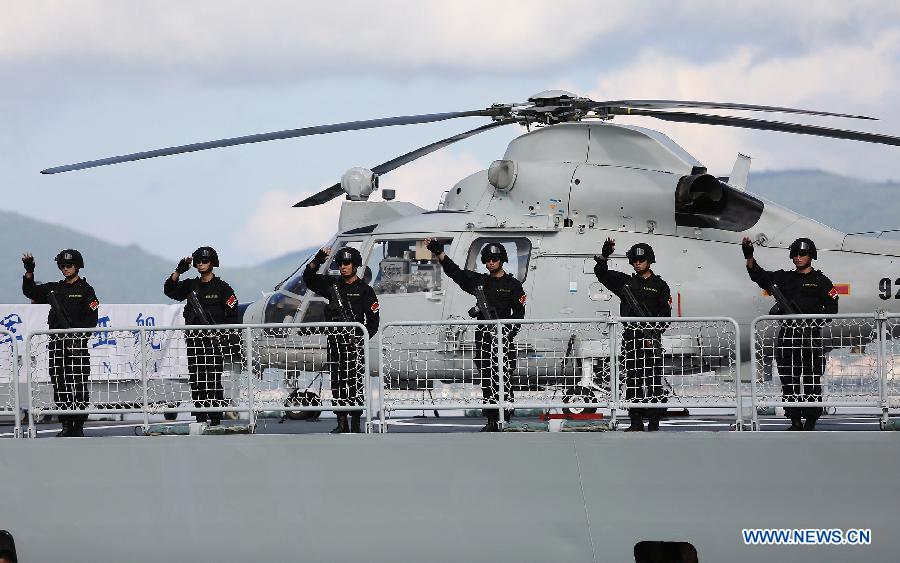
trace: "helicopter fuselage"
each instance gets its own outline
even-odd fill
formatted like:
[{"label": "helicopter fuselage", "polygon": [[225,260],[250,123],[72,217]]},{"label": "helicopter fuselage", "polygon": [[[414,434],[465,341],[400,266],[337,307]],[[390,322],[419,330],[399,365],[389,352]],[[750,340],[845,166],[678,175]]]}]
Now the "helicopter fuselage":
[{"label": "helicopter fuselage", "polygon": [[[899,311],[897,262],[900,258],[900,242],[845,234],[706,174],[704,166],[666,136],[648,129],[602,123],[567,123],[539,129],[512,140],[502,161],[464,179],[446,192],[437,210],[428,211],[404,202],[345,201],[333,246],[353,245],[361,251],[380,301],[382,321],[466,318],[473,299],[445,277],[421,241],[428,236],[446,240],[446,254],[463,267],[484,269],[476,258],[481,246],[490,239],[504,243],[511,258],[505,269],[521,280],[528,295],[527,318],[581,318],[618,314],[619,300],[598,283],[593,273],[594,257],[608,236],[617,242],[610,268],[631,273],[623,253],[637,241],[651,244],[658,260],[651,268],[669,284],[673,298],[673,316],[732,316],[742,327],[742,346],[746,351],[751,319],[767,313],[775,302],[748,278],[739,242],[747,235],[757,243],[756,259],[766,270],[793,269],[786,249],[798,236],[814,239],[820,252],[814,266],[826,273],[839,289],[841,313],[870,313],[876,310]],[[250,306],[244,318],[252,322],[314,321],[322,319],[298,280],[305,263],[266,300]]]}]

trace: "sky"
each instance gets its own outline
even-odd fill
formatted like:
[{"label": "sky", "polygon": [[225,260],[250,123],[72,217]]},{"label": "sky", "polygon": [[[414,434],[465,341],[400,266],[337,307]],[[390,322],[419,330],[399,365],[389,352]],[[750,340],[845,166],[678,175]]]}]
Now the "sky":
[{"label": "sky", "polygon": [[[290,205],[334,183],[351,166],[373,166],[432,141],[486,123],[480,118],[261,143],[49,176],[38,173],[50,166],[199,141],[321,124],[389,116],[484,108],[495,102],[518,102],[543,89],[563,89],[596,99],[695,99],[798,107],[879,117],[876,122],[815,118],[796,119],[805,123],[900,135],[900,3],[879,1],[609,2],[594,0],[441,1],[237,1],[0,0],[0,162],[1,208],[70,227],[118,244],[133,244],[174,261],[202,244],[213,244],[227,265],[249,265],[327,240],[335,229],[340,200],[305,210]],[[714,173],[728,174],[738,151],[753,157],[753,171],[813,168],[873,181],[900,180],[899,147],[710,126],[675,124],[633,117],[616,120],[666,132]],[[398,197],[430,209],[455,182],[501,158],[508,141],[525,131],[515,125],[480,135],[384,175],[381,185],[397,190]]]}]

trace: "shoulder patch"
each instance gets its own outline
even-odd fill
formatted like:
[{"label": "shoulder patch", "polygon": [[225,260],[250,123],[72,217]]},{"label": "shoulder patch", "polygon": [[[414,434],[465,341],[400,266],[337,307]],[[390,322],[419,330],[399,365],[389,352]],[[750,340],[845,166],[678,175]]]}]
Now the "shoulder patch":
[{"label": "shoulder patch", "polygon": [[838,289],[834,287],[832,287],[828,294],[832,299],[837,299],[839,294]]},{"label": "shoulder patch", "polygon": [[237,302],[237,300],[236,296],[232,294],[228,299],[225,304],[230,308],[234,308]]},{"label": "shoulder patch", "polygon": [[671,295],[668,298],[668,305],[670,305],[671,306],[673,302]]},{"label": "shoulder patch", "polygon": [[96,311],[99,307],[100,305],[99,300],[95,299],[89,303],[89,306],[91,310]]},{"label": "shoulder patch", "polygon": [[372,312],[373,313],[377,313],[379,310],[379,303],[377,300],[373,302],[370,308]]},{"label": "shoulder patch", "polygon": [[524,305],[526,304],[527,296],[524,294],[520,296],[519,301],[520,304]]}]

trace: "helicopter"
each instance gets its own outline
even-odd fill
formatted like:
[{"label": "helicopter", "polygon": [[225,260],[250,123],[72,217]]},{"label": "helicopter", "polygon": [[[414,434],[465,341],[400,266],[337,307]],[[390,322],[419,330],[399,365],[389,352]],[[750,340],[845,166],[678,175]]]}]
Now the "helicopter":
[{"label": "helicopter", "polygon": [[[658,259],[652,269],[669,283],[673,294],[673,315],[688,317],[732,317],[741,327],[743,357],[748,359],[750,322],[769,311],[773,301],[748,279],[739,246],[744,236],[754,240],[758,262],[770,270],[786,266],[789,243],[802,236],[814,240],[819,250],[816,266],[828,274],[841,297],[841,312],[900,311],[900,281],[894,273],[900,256],[900,241],[844,233],[746,191],[751,159],[739,153],[729,176],[714,176],[701,162],[663,133],[648,128],[613,123],[615,116],[638,116],[666,121],[756,129],[900,146],[900,137],[780,121],[699,113],[690,110],[746,111],[867,120],[867,116],[772,106],[698,101],[656,100],[595,101],[563,90],[547,90],[518,103],[500,103],[476,110],[394,117],[310,127],[190,144],[61,166],[41,171],[49,174],[243,144],[348,131],[479,117],[490,122],[422,147],[370,168],[352,168],[336,183],[294,205],[307,209],[344,196],[335,236],[324,246],[357,248],[363,256],[365,278],[378,293],[383,321],[464,319],[472,298],[440,274],[442,269],[422,241],[429,236],[443,242],[447,255],[463,267],[479,270],[478,252],[488,241],[503,244],[511,261],[504,268],[521,281],[528,296],[527,319],[613,317],[619,309],[618,298],[603,287],[593,275],[594,258],[606,238],[616,238],[618,252],[610,258],[610,269],[630,271],[623,252],[638,241],[651,244]],[[502,158],[443,192],[435,210],[396,200],[396,191],[380,187],[380,177],[427,154],[486,131],[509,125],[523,125],[528,131],[510,142]],[[325,302],[307,290],[301,276],[309,258],[269,293],[246,308],[242,319],[249,324],[324,321]],[[336,272],[337,265],[325,263],[319,270]],[[369,200],[379,190],[383,201]]]}]

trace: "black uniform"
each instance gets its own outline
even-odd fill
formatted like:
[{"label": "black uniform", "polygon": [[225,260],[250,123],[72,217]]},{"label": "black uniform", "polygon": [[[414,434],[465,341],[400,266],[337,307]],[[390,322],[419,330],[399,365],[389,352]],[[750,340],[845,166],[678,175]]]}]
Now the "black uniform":
[{"label": "black uniform", "polygon": [[[783,396],[785,402],[820,402],[822,398],[821,379],[827,357],[821,332],[822,320],[795,320],[782,323],[778,336],[776,358]],[[750,278],[762,288],[767,290],[776,283],[786,298],[794,304],[802,314],[836,314],[838,310],[838,294],[829,278],[820,271],[814,269],[805,274],[793,270],[789,271],[781,270],[770,272],[762,269],[754,259],[753,267],[747,269]],[[795,420],[803,417],[814,420],[820,417],[823,411],[822,407],[788,408],[784,409],[786,417]],[[776,314],[785,314],[779,310]]]},{"label": "black uniform", "polygon": [[[496,311],[496,319],[524,319],[526,296],[520,281],[508,273],[501,277],[494,277],[489,274],[460,269],[448,256],[440,263],[444,272],[465,292],[474,295],[477,287],[482,286],[487,306]],[[497,404],[499,396],[499,378],[497,374],[496,328],[492,326],[478,326],[475,333],[476,344],[474,361],[480,375],[483,397],[486,404]],[[510,376],[516,369],[516,355],[512,345],[520,325],[503,325],[504,368],[504,400],[510,404],[514,399]],[[498,408],[483,410],[489,423],[499,421]],[[507,418],[513,414],[511,408],[507,413]],[[481,314],[480,319],[485,320]]]},{"label": "black uniform", "polygon": [[[186,334],[187,355],[192,397],[196,408],[220,408],[225,406],[224,393],[221,382],[221,377],[224,367],[224,355],[231,343],[227,336],[203,330],[189,330]],[[203,283],[199,277],[172,281],[171,276],[166,279],[164,286],[165,295],[177,301],[186,301],[192,291],[196,292],[200,303],[213,324],[237,324],[240,320],[238,313],[238,301],[230,285],[215,276],[208,282]],[[199,325],[206,324],[200,312],[196,311],[188,300],[184,306],[183,316],[186,325]],[[221,413],[213,412],[207,416],[213,424],[217,424],[221,419]],[[197,412],[194,414],[198,421],[206,421],[207,413]]]},{"label": "black uniform", "polygon": [[[622,364],[625,375],[626,399],[638,402],[659,402],[664,398],[662,375],[661,337],[666,327],[665,323],[656,323],[653,327],[645,324],[625,323],[623,327],[622,342]],[[671,293],[668,284],[654,273],[645,279],[635,274],[630,275],[608,269],[607,260],[599,260],[595,266],[594,272],[598,280],[608,289],[620,298],[620,315],[624,317],[642,316],[640,312],[634,310],[623,294],[623,286],[628,286],[638,302],[645,307],[652,317],[671,317]],[[629,411],[630,418],[639,420],[644,416],[658,419],[661,413],[659,409],[633,409]]]},{"label": "black uniform", "polygon": [[[351,334],[347,329],[336,329],[327,336],[328,354],[333,404],[337,406],[363,406],[364,378],[362,356],[366,344],[362,339],[361,331]],[[306,266],[302,275],[308,289],[329,300],[325,315],[326,321],[335,322],[342,322],[345,318],[332,297],[332,287],[336,287],[343,301],[350,310],[345,312],[353,322],[359,322],[365,326],[371,339],[378,332],[380,319],[379,304],[373,289],[360,278],[349,284],[340,277],[320,274]],[[362,414],[362,409],[348,412],[351,416],[357,417]]]},{"label": "black uniform", "polygon": [[[89,394],[90,357],[87,345],[90,332],[50,336],[49,344],[49,371],[54,390],[54,401],[58,409],[84,410],[90,401]],[[37,284],[32,277],[23,276],[22,290],[24,295],[38,304],[51,304],[50,294],[52,292],[72,325],[67,326],[60,312],[51,307],[48,317],[49,329],[78,328],[90,329],[97,326],[99,308],[100,304],[92,287],[84,278],[79,278],[74,284],[68,284],[62,281]],[[87,415],[60,415],[59,420],[83,423]]]}]

